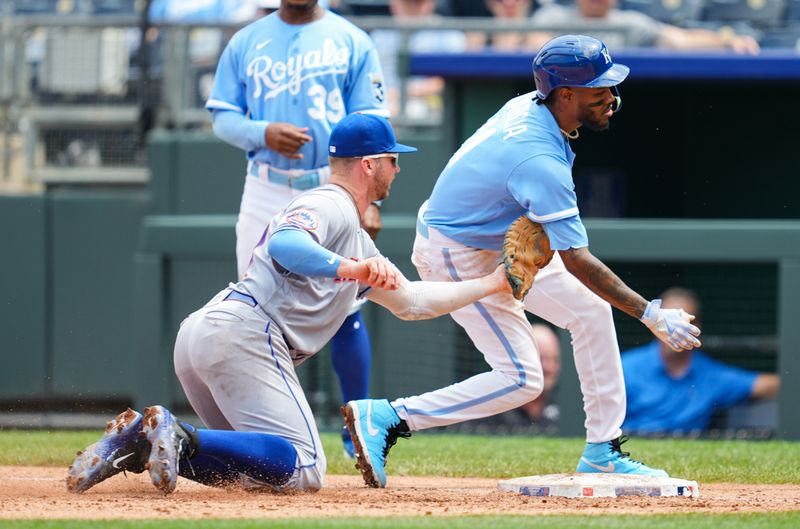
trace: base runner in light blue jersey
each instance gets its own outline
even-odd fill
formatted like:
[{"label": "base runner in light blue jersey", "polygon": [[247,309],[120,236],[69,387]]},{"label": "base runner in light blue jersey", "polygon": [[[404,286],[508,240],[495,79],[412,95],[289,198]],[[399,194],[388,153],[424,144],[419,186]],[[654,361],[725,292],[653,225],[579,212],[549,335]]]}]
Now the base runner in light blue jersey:
[{"label": "base runner in light blue jersey", "polygon": [[[316,0],[282,0],[278,11],[248,25],[235,34],[225,48],[219,62],[211,95],[205,106],[212,114],[214,132],[223,140],[246,151],[248,164],[236,230],[237,269],[240,278],[245,276],[259,238],[272,217],[301,192],[327,183],[330,171],[327,148],[331,129],[348,114],[358,112],[388,116],[383,75],[374,45],[366,33],[341,17],[322,8]],[[331,342],[333,361],[345,400],[367,397],[371,359],[369,336],[359,309],[362,303],[356,303],[349,316]],[[365,229],[374,236],[381,225],[377,206],[371,204],[363,219]],[[352,456],[352,444],[345,435],[345,452]]]},{"label": "base runner in light blue jersey", "polygon": [[183,321],[176,339],[174,358],[176,373],[191,406],[209,429],[198,429],[175,418],[170,411],[162,406],[145,407],[142,414],[129,409],[110,423],[102,438],[79,454],[68,471],[67,486],[71,492],[81,492],[122,471],[142,472],[147,468],[155,488],[167,494],[175,490],[181,477],[212,486],[238,485],[251,488],[318,490],[325,483],[326,459],[314,419],[294,367],[319,351],[343,323],[355,298],[367,298],[406,320],[429,319],[463,307],[487,295],[512,291],[500,265],[482,277],[460,283],[409,281],[379,251],[359,222],[372,201],[385,198],[399,169],[398,154],[417,150],[398,143],[387,119],[371,115],[351,113],[336,126],[330,137],[331,183],[301,194],[271,221],[254,253],[254,260],[247,277],[228,286]]},{"label": "base runner in light blue jersey", "polygon": [[577,471],[667,475],[630,458],[620,447],[626,400],[620,357],[611,310],[612,305],[645,323],[656,336],[678,350],[699,346],[699,329],[689,323],[693,317],[680,310],[660,309],[660,299],[649,303],[630,288],[589,252],[587,233],[581,221],[571,173],[574,156],[569,141],[577,139],[580,126],[603,131],[621,102],[615,86],[626,78],[628,67],[613,63],[604,43],[587,36],[562,36],[548,42],[534,59],[535,91],[511,99],[457,150],[439,177],[428,202],[421,207],[412,260],[423,280],[461,282],[483,275],[500,261],[504,235],[512,222],[522,214],[543,225],[556,255],[537,275],[524,303],[505,293],[487,297],[450,315],[464,328],[492,370],[447,387],[421,395],[393,400],[364,400],[347,403],[344,413],[358,452],[367,454],[361,468],[367,485],[386,486],[385,453],[406,430],[413,431],[481,418],[510,410],[536,398],[543,389],[542,368],[526,310],[570,332],[586,413],[587,447],[577,466]]}]

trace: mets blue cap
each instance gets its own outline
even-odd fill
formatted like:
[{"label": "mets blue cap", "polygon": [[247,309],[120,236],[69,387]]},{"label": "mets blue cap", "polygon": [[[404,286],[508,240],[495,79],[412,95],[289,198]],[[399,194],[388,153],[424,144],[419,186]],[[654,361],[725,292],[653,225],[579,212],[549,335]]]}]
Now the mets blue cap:
[{"label": "mets blue cap", "polygon": [[382,117],[370,114],[354,113],[343,118],[332,130],[329,141],[329,156],[334,157],[357,157],[374,155],[384,153],[395,153],[414,152],[418,150],[413,147],[397,143],[395,134],[389,121]]}]

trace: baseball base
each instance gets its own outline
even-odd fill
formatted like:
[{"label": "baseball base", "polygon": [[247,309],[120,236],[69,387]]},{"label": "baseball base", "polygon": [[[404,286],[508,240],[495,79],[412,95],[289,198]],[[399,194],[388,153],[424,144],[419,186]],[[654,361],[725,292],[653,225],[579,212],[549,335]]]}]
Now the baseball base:
[{"label": "baseball base", "polygon": [[680,479],[637,475],[615,474],[591,474],[571,473],[523,477],[501,481],[497,484],[500,490],[518,493],[527,496],[579,498],[616,497],[627,496],[670,497],[699,497],[699,488],[697,482]]}]

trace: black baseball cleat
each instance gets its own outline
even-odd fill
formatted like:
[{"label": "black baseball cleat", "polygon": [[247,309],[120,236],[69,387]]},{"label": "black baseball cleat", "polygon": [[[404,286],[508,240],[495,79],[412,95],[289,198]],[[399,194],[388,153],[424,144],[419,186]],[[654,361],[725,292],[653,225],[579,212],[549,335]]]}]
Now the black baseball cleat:
[{"label": "black baseball cleat", "polygon": [[162,406],[152,406],[144,409],[143,425],[143,431],[151,445],[151,450],[145,466],[148,470],[153,485],[165,494],[173,492],[176,487],[180,461],[189,459],[197,450],[197,441],[192,427],[179,421],[169,410]]},{"label": "black baseball cleat", "polygon": [[142,433],[143,416],[130,408],[107,423],[104,435],[95,443],[77,453],[77,457],[69,468],[66,483],[67,491],[80,493],[118,473],[127,471],[139,474],[144,471],[147,456],[150,452],[150,444]]}]

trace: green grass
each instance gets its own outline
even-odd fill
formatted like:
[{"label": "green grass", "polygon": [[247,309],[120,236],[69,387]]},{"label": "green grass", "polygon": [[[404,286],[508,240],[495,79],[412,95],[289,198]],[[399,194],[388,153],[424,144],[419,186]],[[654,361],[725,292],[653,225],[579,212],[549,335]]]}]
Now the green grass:
[{"label": "green grass", "polygon": [[720,515],[711,516],[704,514],[681,514],[650,516],[568,516],[564,515],[528,517],[520,516],[475,516],[455,517],[365,518],[266,520],[139,521],[0,521],[0,527],[11,529],[98,529],[102,528],[129,529],[230,529],[264,528],[281,529],[321,528],[328,529],[401,529],[412,528],[435,529],[488,528],[539,529],[597,529],[602,528],[625,529],[779,529],[794,529],[800,525],[800,513]]},{"label": "green grass", "polygon": [[[498,437],[418,433],[408,440],[401,439],[392,451],[388,468],[390,475],[414,475],[503,478],[572,471],[583,447],[583,440],[514,436]],[[680,440],[640,440],[632,441],[623,447],[632,451],[632,456],[655,466],[667,469],[671,475],[704,482],[779,483],[800,483],[800,443],[773,441],[764,442]],[[0,465],[28,465],[67,466],[72,460],[76,451],[95,441],[101,432],[0,431]],[[331,474],[355,474],[352,461],[344,460],[338,434],[323,434],[323,443],[329,462],[327,471]]]}]

